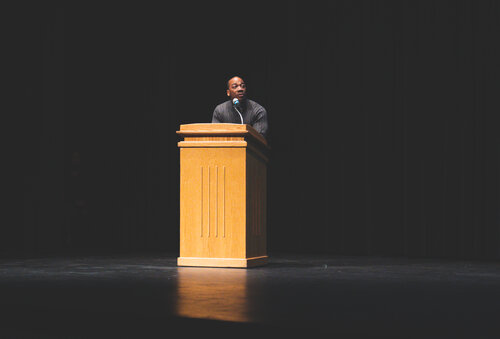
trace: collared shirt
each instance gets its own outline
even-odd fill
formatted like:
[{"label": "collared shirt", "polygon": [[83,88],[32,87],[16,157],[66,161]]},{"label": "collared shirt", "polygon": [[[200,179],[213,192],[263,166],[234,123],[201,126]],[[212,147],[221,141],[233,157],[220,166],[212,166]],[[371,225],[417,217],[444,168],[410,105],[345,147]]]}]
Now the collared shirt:
[{"label": "collared shirt", "polygon": [[[244,124],[250,125],[258,132],[266,138],[268,131],[268,122],[266,110],[259,104],[254,101],[247,99],[241,101],[241,104],[239,110],[243,118]],[[240,124],[241,120],[240,116],[233,106],[232,101],[230,100],[218,105],[213,112],[212,123],[233,123]]]}]

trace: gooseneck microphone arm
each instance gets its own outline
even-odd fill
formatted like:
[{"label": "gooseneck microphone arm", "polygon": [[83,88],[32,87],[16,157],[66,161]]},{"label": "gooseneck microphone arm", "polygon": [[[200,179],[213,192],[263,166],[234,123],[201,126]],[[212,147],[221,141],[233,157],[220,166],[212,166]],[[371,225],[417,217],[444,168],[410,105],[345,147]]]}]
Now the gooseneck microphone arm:
[{"label": "gooseneck microphone arm", "polygon": [[236,112],[237,111],[240,116],[241,122],[241,124],[244,124],[243,120],[242,115],[236,107],[235,105]]},{"label": "gooseneck microphone arm", "polygon": [[239,100],[236,98],[234,98],[232,102],[233,102],[233,106],[237,112],[240,116],[241,122],[241,124],[244,124],[241,112],[239,111],[237,107],[239,104]]}]

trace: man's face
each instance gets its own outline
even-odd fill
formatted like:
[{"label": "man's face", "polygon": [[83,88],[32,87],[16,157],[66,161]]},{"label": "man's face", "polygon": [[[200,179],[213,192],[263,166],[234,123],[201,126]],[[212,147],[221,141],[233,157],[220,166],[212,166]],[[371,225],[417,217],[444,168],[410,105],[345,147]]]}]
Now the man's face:
[{"label": "man's face", "polygon": [[236,98],[241,101],[242,100],[246,98],[246,86],[243,80],[244,79],[242,79],[238,77],[233,77],[235,78],[230,79],[228,83],[227,95],[232,101],[235,97]]}]

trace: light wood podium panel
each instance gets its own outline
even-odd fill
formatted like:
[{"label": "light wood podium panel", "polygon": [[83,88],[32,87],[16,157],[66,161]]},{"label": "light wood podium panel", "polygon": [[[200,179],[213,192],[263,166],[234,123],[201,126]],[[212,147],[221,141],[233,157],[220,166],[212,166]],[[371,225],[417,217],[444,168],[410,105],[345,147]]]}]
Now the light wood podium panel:
[{"label": "light wood podium panel", "polygon": [[180,255],[178,259],[178,266],[237,267],[249,267],[267,264],[266,234],[267,180],[268,147],[266,140],[249,125],[231,124],[185,124],[176,132],[184,139],[178,143],[180,150]]}]

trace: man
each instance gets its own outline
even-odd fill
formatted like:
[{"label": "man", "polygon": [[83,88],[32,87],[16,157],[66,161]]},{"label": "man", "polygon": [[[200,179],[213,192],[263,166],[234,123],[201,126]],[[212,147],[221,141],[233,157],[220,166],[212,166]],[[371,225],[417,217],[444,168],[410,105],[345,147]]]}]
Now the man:
[{"label": "man", "polygon": [[[266,110],[256,102],[246,98],[246,85],[242,78],[236,76],[227,81],[227,96],[231,99],[218,105],[213,112],[212,123],[242,123],[250,125],[258,132],[265,137],[267,136],[268,127],[267,114]],[[235,105],[233,103],[233,99],[237,99],[239,103]]]}]

